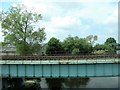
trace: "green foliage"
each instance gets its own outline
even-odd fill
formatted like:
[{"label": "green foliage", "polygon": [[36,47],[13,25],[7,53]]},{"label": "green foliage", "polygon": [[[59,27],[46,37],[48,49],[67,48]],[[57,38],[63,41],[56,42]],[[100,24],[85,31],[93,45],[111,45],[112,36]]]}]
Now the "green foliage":
[{"label": "green foliage", "polygon": [[[42,19],[42,18],[41,14],[33,13],[31,13],[33,12],[26,9],[24,5],[19,5],[16,7],[12,7],[6,12],[2,12],[0,16],[1,25],[3,29],[4,37],[5,37],[4,39],[5,43],[8,43],[13,45],[16,46],[17,52],[20,54],[28,54],[26,53],[30,54],[35,53],[33,52],[36,51],[37,50],[34,50],[34,47],[34,46],[39,45],[40,45],[43,40],[45,40],[45,35],[46,37],[44,30],[44,28],[41,28],[35,25]],[[29,51],[33,49],[34,51],[33,51]]]},{"label": "green foliage", "polygon": [[105,43],[103,44],[98,44],[94,46],[94,52],[95,50],[94,54],[96,52],[97,53],[115,53],[116,51],[117,44],[115,39],[110,37],[111,38],[106,39]]},{"label": "green foliage", "polygon": [[74,55],[78,55],[79,53],[79,49],[75,48],[72,50],[72,54]]},{"label": "green foliage", "polygon": [[0,42],[0,46],[4,46],[9,44],[8,43],[2,42]]},{"label": "green foliage", "polygon": [[106,39],[105,44],[109,44],[116,43],[116,40],[114,38],[110,37],[111,38]]},{"label": "green foliage", "polygon": [[107,45],[103,44],[97,44],[94,46],[94,50],[107,50]]},{"label": "green foliage", "polygon": [[59,54],[63,52],[61,52],[63,49],[59,40],[58,39],[53,37],[53,38],[50,39],[47,45],[46,52],[46,54]]},{"label": "green foliage", "polygon": [[116,52],[117,44],[115,39],[111,37],[107,39],[106,38],[105,44],[107,47],[108,52],[111,53],[115,53]]},{"label": "green foliage", "polygon": [[86,37],[86,39],[91,45],[95,44],[93,43],[99,38],[95,35],[96,36],[90,35]]},{"label": "green foliage", "polygon": [[[62,46],[64,47],[65,51],[72,52],[72,50],[73,50],[75,46],[74,47],[75,42],[74,44],[74,38],[70,36],[68,37],[63,41]],[[76,38],[77,38],[77,37],[76,36]]]},{"label": "green foliage", "polygon": [[66,51],[72,53],[74,50],[75,49],[77,48],[80,52],[85,52],[92,51],[92,46],[88,41],[87,43],[86,39],[80,38],[76,36],[77,37],[73,37],[69,36],[63,41],[62,45],[65,50]]},{"label": "green foliage", "polygon": [[22,55],[22,54],[26,55],[27,54],[31,54],[32,52],[31,48],[30,48],[29,44],[22,42],[20,43],[18,44],[20,45],[16,45],[16,51],[17,53]]}]

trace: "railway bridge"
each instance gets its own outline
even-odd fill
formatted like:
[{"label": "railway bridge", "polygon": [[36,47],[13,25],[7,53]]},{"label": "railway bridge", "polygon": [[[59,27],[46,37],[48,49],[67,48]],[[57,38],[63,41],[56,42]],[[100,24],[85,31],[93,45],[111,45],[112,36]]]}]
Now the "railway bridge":
[{"label": "railway bridge", "polygon": [[62,78],[71,77],[117,77],[120,75],[119,71],[120,59],[120,55],[116,54],[112,55],[87,55],[69,56],[48,56],[30,55],[22,56],[24,55],[2,55],[0,61],[0,77],[2,77],[2,86],[0,86],[0,87],[4,88],[8,88],[8,86],[12,87],[9,83],[9,79],[13,78],[14,79],[16,78],[17,81],[16,82],[17,84],[22,86],[25,78],[31,78],[35,79],[42,78],[59,78],[64,77]]},{"label": "railway bridge", "polygon": [[7,78],[10,77],[20,78],[24,77],[33,78],[50,77],[87,77],[97,77],[108,76],[112,77],[115,76],[119,76],[120,74],[118,71],[119,70],[120,60],[120,55],[116,54],[112,55],[88,55],[70,56],[47,56],[29,55],[25,56],[21,55],[8,55],[10,56],[3,55],[1,60],[0,61],[1,69],[0,73],[1,77]]}]

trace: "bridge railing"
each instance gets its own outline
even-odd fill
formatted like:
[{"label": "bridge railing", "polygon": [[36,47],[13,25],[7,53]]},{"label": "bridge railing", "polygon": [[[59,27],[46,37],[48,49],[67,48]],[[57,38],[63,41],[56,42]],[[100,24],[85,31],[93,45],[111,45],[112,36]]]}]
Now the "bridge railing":
[{"label": "bridge railing", "polygon": [[43,55],[45,56],[39,55],[2,55],[1,58],[3,60],[74,60],[72,59],[76,60],[89,59],[93,59],[108,58],[120,58],[120,54],[105,54],[101,55],[103,54],[99,55],[93,55],[87,54],[89,55],[66,55],[68,56],[64,55],[59,55],[57,56],[58,55],[54,56]]}]

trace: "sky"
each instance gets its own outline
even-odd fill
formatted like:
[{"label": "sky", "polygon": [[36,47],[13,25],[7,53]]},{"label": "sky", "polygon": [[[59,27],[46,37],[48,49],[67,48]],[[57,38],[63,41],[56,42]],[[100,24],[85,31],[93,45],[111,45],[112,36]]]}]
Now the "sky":
[{"label": "sky", "polygon": [[[98,37],[98,41],[97,39],[96,43],[104,43],[107,38],[112,37],[114,37],[118,42],[118,1],[120,0],[48,0],[50,1],[46,0],[0,0],[0,10],[8,11],[11,6],[14,6],[19,3],[23,4],[29,9],[35,10],[37,13],[41,13],[43,18],[39,24],[41,28],[43,27],[45,28],[46,36],[46,43],[50,38],[54,37],[58,38],[61,42],[62,41],[69,35],[73,36],[77,36],[81,38],[84,38],[88,36],[89,35],[97,35]],[[2,36],[1,27],[0,28],[0,41],[3,41],[4,37]]]}]

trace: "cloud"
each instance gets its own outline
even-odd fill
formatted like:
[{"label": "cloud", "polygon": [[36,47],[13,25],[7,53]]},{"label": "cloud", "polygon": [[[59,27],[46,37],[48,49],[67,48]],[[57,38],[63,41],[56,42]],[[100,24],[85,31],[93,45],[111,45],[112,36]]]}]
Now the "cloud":
[{"label": "cloud", "polygon": [[[118,2],[120,0],[73,0],[75,1],[71,0],[31,0],[32,3],[33,2],[38,2],[36,3],[43,2],[76,2],[85,3],[89,3],[98,2],[96,3],[105,2]],[[20,1],[28,1],[29,3],[30,0],[17,0]],[[9,0],[7,1],[11,1],[13,0]],[[4,0],[2,0],[2,1],[3,1]]]},{"label": "cloud", "polygon": [[[44,14],[48,13],[48,11],[53,7],[49,5],[44,3],[36,3],[28,2],[24,1],[24,2],[21,3],[24,4],[28,9],[36,11],[37,13],[41,13]],[[28,3],[29,3],[29,4],[28,5]]]},{"label": "cloud", "polygon": [[[84,7],[80,10],[78,10],[74,11],[73,15],[72,13],[73,17],[78,17],[90,20],[96,23],[104,23],[108,17],[110,18],[114,17],[114,19],[117,20],[115,18],[117,18],[116,15],[117,17],[116,13],[117,15],[117,9],[116,4],[112,3],[91,3],[93,4],[89,3],[85,3],[87,4],[82,4],[83,6]],[[115,9],[116,11],[114,11]]]},{"label": "cloud", "polygon": [[21,2],[21,0],[0,0],[0,3],[5,2]]},{"label": "cloud", "polygon": [[[54,0],[19,0],[19,2],[23,3],[28,9],[32,9],[36,11],[37,13],[41,13],[43,17],[42,21],[39,21],[41,22],[37,24],[41,26],[39,27],[45,27],[45,30],[47,34],[47,40],[52,37],[57,37],[61,39],[66,37],[67,35],[71,35],[70,34],[75,36],[76,35],[82,37],[84,37],[91,34],[98,35],[98,37],[102,37],[103,34],[107,33],[107,36],[114,36],[115,38],[116,33],[115,33],[117,29],[116,30],[117,18],[117,12],[118,6],[117,8],[118,0],[74,0],[76,1],[70,0],[65,0],[67,1],[60,0],[62,1]],[[101,42],[102,40],[103,42],[102,38],[99,38]],[[105,36],[104,40],[106,38]],[[110,29],[110,33],[109,31]],[[98,27],[99,26],[101,27]]]},{"label": "cloud", "polygon": [[106,19],[104,23],[106,24],[111,23],[111,24],[116,23],[117,25],[118,21],[118,8],[116,8],[116,9],[112,11],[111,15],[109,15]]},{"label": "cloud", "polygon": [[78,19],[74,17],[68,16],[62,17],[58,16],[56,17],[52,17],[50,23],[51,21],[51,26],[55,28],[62,28],[67,27],[65,28],[74,27],[75,25],[79,25],[77,24],[81,25],[81,21]]}]

